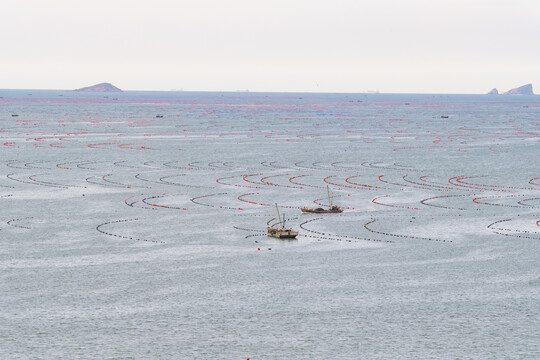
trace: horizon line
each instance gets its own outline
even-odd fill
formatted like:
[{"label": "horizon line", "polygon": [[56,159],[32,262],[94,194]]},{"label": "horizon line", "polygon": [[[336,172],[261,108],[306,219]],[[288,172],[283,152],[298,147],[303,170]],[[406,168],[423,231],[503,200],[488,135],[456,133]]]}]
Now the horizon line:
[{"label": "horizon line", "polygon": [[[539,94],[526,95],[512,94],[497,93],[499,94],[479,93],[451,93],[407,92],[390,92],[372,91],[358,92],[336,91],[252,91],[248,89],[244,90],[175,90],[147,90],[121,89],[121,91],[102,92],[82,91],[84,93],[107,94],[116,94],[124,92],[161,92],[178,93],[182,92],[191,93],[245,93],[281,94],[344,94],[367,95],[491,95],[495,96],[502,95],[529,96],[535,96]],[[77,89],[55,89],[33,88],[0,88],[0,91],[8,90],[23,91],[55,91],[78,92]]]}]

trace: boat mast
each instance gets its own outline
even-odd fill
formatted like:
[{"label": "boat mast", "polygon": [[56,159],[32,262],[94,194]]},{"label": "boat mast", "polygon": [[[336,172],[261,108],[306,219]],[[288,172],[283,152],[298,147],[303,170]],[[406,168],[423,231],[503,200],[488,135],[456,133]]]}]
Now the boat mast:
[{"label": "boat mast", "polygon": [[330,209],[332,206],[332,199],[330,191],[328,184],[327,187],[328,198]]},{"label": "boat mast", "polygon": [[278,208],[277,203],[275,203],[276,209],[278,220],[280,224],[280,228],[283,228],[282,220],[281,219]]}]

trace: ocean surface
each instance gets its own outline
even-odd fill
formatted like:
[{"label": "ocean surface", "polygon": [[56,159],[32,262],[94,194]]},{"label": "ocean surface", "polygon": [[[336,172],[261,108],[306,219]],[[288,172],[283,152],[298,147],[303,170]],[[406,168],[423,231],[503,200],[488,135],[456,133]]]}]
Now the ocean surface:
[{"label": "ocean surface", "polygon": [[[66,91],[0,90],[0,358],[5,359],[530,359],[540,359],[540,96],[532,96],[157,92],[81,93]],[[266,225],[276,223],[275,203],[299,236],[296,240],[280,240],[265,236]],[[302,214],[298,208],[328,206],[327,185],[343,214]]]}]

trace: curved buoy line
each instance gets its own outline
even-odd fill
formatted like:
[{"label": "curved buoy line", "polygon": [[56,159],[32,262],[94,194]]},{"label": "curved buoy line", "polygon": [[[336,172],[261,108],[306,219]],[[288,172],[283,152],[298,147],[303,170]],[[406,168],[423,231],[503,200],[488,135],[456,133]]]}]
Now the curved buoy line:
[{"label": "curved buoy line", "polygon": [[[494,227],[494,226],[502,223],[511,221],[513,219],[504,219],[493,222],[486,227],[491,230],[495,233],[499,235],[528,239],[536,240],[540,240],[540,237],[529,236],[523,235],[518,234],[533,234],[540,235],[540,233],[531,231],[514,229],[506,228]],[[506,230],[506,233],[501,232]],[[536,224],[540,226],[538,222]]]},{"label": "curved buoy line", "polygon": [[152,203],[148,202],[153,199],[158,199],[162,198],[166,196],[166,194],[160,194],[162,195],[157,195],[141,199],[143,200],[141,201],[147,205],[160,208],[164,208],[178,210],[188,210],[188,209],[184,207],[180,207],[164,205]]},{"label": "curved buoy line", "polygon": [[[425,182],[418,182],[408,179],[408,175],[405,175],[402,177],[404,181],[417,185],[419,185],[420,188],[424,189],[428,188],[428,190],[444,191],[449,192],[447,191],[457,190],[454,188],[439,185],[429,184]],[[424,180],[422,178],[428,177],[426,176],[422,176],[418,178],[422,180]]]},{"label": "curved buoy line", "polygon": [[379,220],[375,219],[371,219],[370,221],[364,224],[364,228],[369,231],[373,233],[400,238],[406,238],[418,240],[423,240],[441,242],[453,242],[450,240],[444,240],[433,238],[429,238],[423,237],[413,236],[398,234],[389,233],[375,230],[370,228],[368,225],[372,224]]},{"label": "curved buoy line", "polygon": [[285,187],[285,188],[298,189],[303,189],[303,187],[299,186],[293,186],[280,184],[274,183],[267,181],[267,179],[275,177],[284,176],[289,176],[289,174],[278,174],[276,175],[272,175],[264,177],[260,179],[261,183],[272,186]]},{"label": "curved buoy line", "polygon": [[114,237],[131,240],[142,241],[146,242],[159,243],[163,244],[166,242],[161,241],[144,239],[116,234],[104,230],[101,228],[111,224],[125,223],[126,222],[136,221],[140,220],[137,218],[133,218],[135,219],[129,219],[119,220],[107,222],[101,224],[96,227],[96,230],[101,233],[109,236]]},{"label": "curved buoy line", "polygon": [[32,217],[24,217],[26,218],[21,218],[15,219],[15,218],[8,221],[7,220],[7,225],[8,225],[19,228],[27,229],[31,229],[30,227],[19,225],[13,224],[13,222],[15,222],[23,220],[32,219]]},{"label": "curved buoy line", "polygon": [[215,208],[225,209],[234,210],[239,210],[243,212],[244,208],[240,208],[227,206],[223,205],[214,205],[203,203],[197,200],[214,196],[227,195],[227,193],[218,193],[216,194],[209,194],[192,198],[191,197],[190,201],[198,205],[200,205]]},{"label": "curved buoy line", "polygon": [[[42,185],[57,187],[66,189],[71,188],[81,188],[86,189],[86,186],[68,185],[55,183],[43,181],[41,180],[37,180],[36,177],[38,174],[35,174],[30,176],[29,177],[30,180]],[[41,175],[43,175],[44,174],[39,174]]]},{"label": "curved buoy line", "polygon": [[[256,195],[260,195],[260,193],[247,193],[240,195],[236,198],[240,201],[256,205],[264,206],[269,207],[274,207],[275,205],[257,202],[252,201],[244,199],[245,196]],[[278,207],[285,208],[296,209],[300,209],[300,207],[298,206],[278,205],[277,204]]]},{"label": "curved buoy line", "polygon": [[305,237],[311,237],[323,240],[335,240],[339,241],[344,240],[348,242],[357,241],[383,242],[389,243],[393,243],[393,241],[385,240],[380,240],[361,237],[349,236],[345,235],[331,234],[310,229],[307,228],[306,225],[313,222],[323,219],[321,218],[315,218],[306,221],[300,224],[299,226],[301,229],[313,234],[317,234],[317,236],[313,236],[302,234]]},{"label": "curved buoy line", "polygon": [[419,202],[424,205],[429,206],[446,209],[457,210],[468,210],[465,208],[455,208],[447,206],[437,205],[433,204],[429,204],[428,201],[439,199],[455,197],[460,197],[469,196],[467,195],[442,195],[440,196],[436,196],[429,198],[424,199]]},{"label": "curved buoy line", "polygon": [[407,209],[414,210],[420,210],[420,209],[416,207],[404,206],[393,204],[387,204],[377,201],[381,198],[388,198],[391,196],[389,195],[381,195],[383,196],[375,197],[376,198],[372,199],[372,203],[379,205],[390,207]]},{"label": "curved buoy line", "polygon": [[526,188],[511,186],[496,185],[482,184],[473,183],[465,181],[462,180],[467,179],[468,179],[480,177],[488,177],[485,175],[483,176],[472,176],[468,177],[462,176],[455,179],[456,182],[473,187],[477,187],[488,190],[499,191],[507,191],[509,190],[504,190],[502,189],[521,190],[531,190],[535,191],[538,189],[532,188]]},{"label": "curved buoy line", "polygon": [[55,185],[50,185],[36,181],[36,180],[29,181],[25,181],[18,179],[17,179],[12,176],[16,174],[9,174],[5,176],[11,180],[16,181],[21,183],[30,184],[42,186],[58,188],[65,189],[68,187]]},{"label": "curved buoy line", "polygon": [[[245,185],[233,184],[227,183],[222,180],[229,179],[233,179],[237,177],[238,176],[230,176],[228,177],[224,177],[216,179],[216,182],[222,185],[232,186],[236,187],[249,188],[255,188],[259,189],[262,187],[256,186]],[[242,176],[249,176],[247,175],[239,175]]]},{"label": "curved buoy line", "polygon": [[503,204],[499,203],[495,203],[483,201],[481,200],[489,199],[502,198],[500,199],[507,198],[514,198],[519,196],[522,197],[525,195],[508,195],[502,196],[498,195],[500,196],[493,196],[475,197],[473,200],[474,203],[482,205],[487,205],[505,207],[522,208],[527,206],[525,205],[520,205],[522,206],[515,205]]},{"label": "curved buoy line", "polygon": [[361,187],[366,187],[372,189],[381,189],[383,188],[374,185],[362,184],[354,182],[351,179],[361,176],[359,175],[356,175],[345,178],[345,182],[346,182],[353,185]]},{"label": "curved buoy line", "polygon": [[293,181],[294,180],[301,177],[313,176],[311,175],[297,175],[299,176],[294,176],[290,178],[289,177],[289,182],[293,184],[301,186],[302,188],[304,187],[308,187],[319,188],[323,189],[326,187],[321,186],[306,184]]},{"label": "curved buoy line", "polygon": [[169,178],[183,176],[187,175],[185,174],[180,174],[178,175],[174,175],[161,177],[159,180],[167,184],[178,186],[188,187],[200,189],[201,188],[213,188],[215,187],[203,186],[189,184],[179,183],[165,180],[163,179]]}]

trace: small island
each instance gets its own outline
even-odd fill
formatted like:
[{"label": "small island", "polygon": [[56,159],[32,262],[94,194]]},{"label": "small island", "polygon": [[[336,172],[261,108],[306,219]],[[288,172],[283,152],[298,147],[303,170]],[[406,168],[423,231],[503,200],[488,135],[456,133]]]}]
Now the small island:
[{"label": "small island", "polygon": [[[524,85],[510,90],[503,93],[501,94],[504,95],[534,95],[532,85],[531,83]],[[498,95],[500,94],[496,88],[495,88],[486,94],[491,95]]]},{"label": "small island", "polygon": [[533,91],[532,84],[527,84],[510,90],[502,94],[505,95],[534,95]]},{"label": "small island", "polygon": [[101,83],[95,85],[74,90],[74,91],[85,92],[122,92],[122,90],[109,83]]}]

